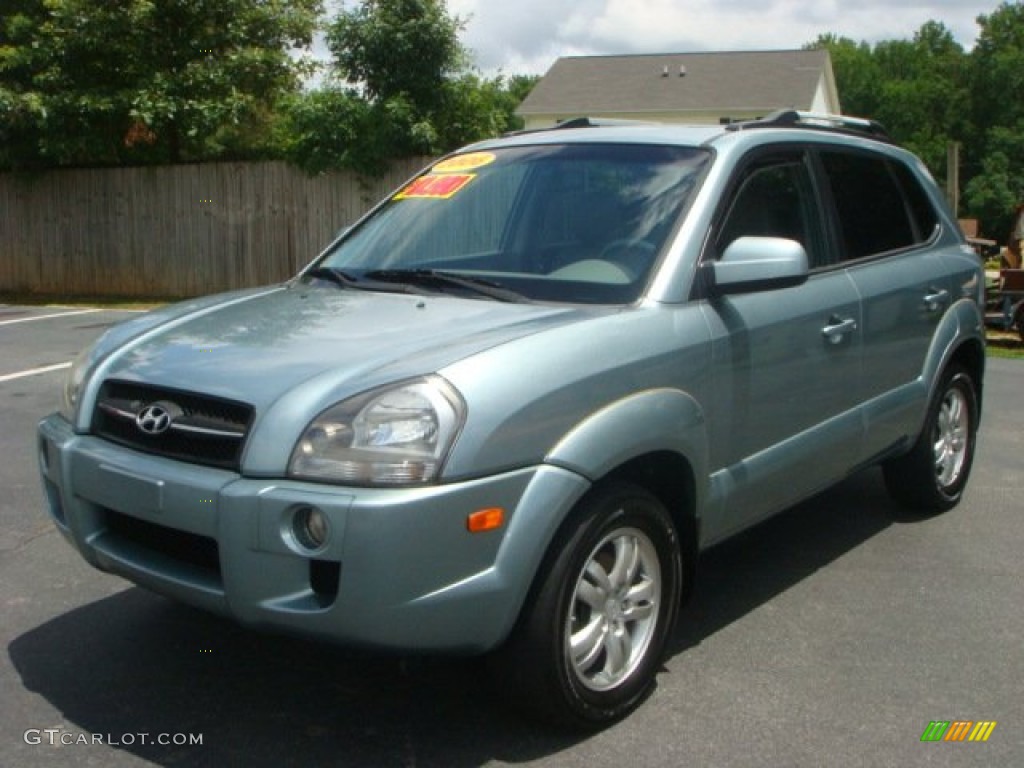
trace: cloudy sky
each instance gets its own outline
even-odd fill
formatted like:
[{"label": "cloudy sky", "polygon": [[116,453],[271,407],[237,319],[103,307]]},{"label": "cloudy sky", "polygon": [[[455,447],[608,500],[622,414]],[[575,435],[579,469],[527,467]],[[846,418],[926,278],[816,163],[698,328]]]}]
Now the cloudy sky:
[{"label": "cloudy sky", "polygon": [[558,56],[602,54],[782,49],[799,48],[826,32],[859,40],[909,39],[928,19],[942,22],[965,48],[971,48],[977,34],[976,16],[994,12],[1000,0],[732,0],[508,0],[447,0],[449,13],[468,21],[461,41],[473,51],[476,66],[489,74],[544,74]]}]

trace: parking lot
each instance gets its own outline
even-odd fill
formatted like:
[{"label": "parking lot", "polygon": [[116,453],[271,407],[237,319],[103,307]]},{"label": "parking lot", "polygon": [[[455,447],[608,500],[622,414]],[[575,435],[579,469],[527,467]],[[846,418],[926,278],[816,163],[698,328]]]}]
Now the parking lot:
[{"label": "parking lot", "polygon": [[[631,718],[597,735],[573,735],[547,731],[508,712],[473,660],[381,658],[285,637],[261,634],[165,600],[87,567],[48,523],[36,474],[35,422],[56,409],[65,371],[80,348],[130,312],[0,305],[0,633],[6,651],[0,664],[0,766],[252,765],[435,766],[454,768],[515,765],[574,766],[1024,766],[1024,362],[989,359],[978,453],[965,502],[947,514],[931,518],[908,516],[888,501],[878,470],[870,470],[705,554],[692,602],[685,608],[655,694]],[[921,742],[926,727],[934,721],[996,721],[988,742]]]}]

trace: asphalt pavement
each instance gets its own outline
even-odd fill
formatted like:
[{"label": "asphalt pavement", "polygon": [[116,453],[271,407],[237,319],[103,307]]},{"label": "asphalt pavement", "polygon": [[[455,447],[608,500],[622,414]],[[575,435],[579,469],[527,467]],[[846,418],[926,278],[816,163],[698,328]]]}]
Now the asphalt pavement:
[{"label": "asphalt pavement", "polygon": [[[979,450],[967,496],[955,510],[926,519],[903,514],[886,496],[878,470],[868,470],[705,554],[693,598],[684,611],[656,691],[631,718],[596,735],[554,733],[509,713],[474,660],[377,657],[293,638],[262,634],[160,598],[88,567],[48,523],[38,482],[35,424],[56,408],[66,369],[78,350],[128,312],[0,305],[0,634],[6,652],[0,660],[0,766],[327,766],[405,767],[546,766],[601,768],[680,766],[1024,766],[1024,385],[1024,362],[989,359]],[[921,741],[932,721],[996,722],[987,742]]]}]

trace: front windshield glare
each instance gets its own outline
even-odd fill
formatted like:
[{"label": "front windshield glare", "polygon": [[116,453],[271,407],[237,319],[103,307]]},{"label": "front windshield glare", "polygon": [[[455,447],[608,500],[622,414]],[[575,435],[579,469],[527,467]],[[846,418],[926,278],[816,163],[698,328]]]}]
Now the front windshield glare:
[{"label": "front windshield glare", "polygon": [[629,303],[638,297],[670,232],[691,197],[709,155],[694,148],[635,144],[573,144],[505,148],[455,155],[439,162],[400,191],[343,239],[315,266],[343,273],[353,288],[379,281],[420,280],[431,274],[427,287],[459,293],[453,280],[438,281],[436,272],[497,287],[529,300],[584,303]]}]

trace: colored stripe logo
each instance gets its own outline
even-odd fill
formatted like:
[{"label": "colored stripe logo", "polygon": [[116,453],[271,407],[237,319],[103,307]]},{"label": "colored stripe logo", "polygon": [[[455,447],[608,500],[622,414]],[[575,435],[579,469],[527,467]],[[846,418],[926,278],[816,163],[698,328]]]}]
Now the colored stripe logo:
[{"label": "colored stripe logo", "polygon": [[930,721],[920,739],[923,742],[961,742],[965,741],[976,742],[984,742],[988,740],[997,725],[997,721]]}]

